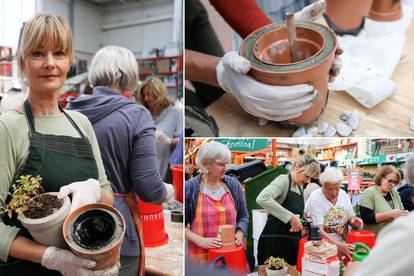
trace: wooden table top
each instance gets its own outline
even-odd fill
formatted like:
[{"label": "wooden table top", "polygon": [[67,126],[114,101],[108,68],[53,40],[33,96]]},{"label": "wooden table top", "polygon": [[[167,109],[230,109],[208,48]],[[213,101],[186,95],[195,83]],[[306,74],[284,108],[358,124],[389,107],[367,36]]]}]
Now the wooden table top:
[{"label": "wooden table top", "polygon": [[[413,136],[414,132],[409,129],[410,118],[414,118],[414,18],[410,24],[406,32],[407,40],[400,62],[393,75],[392,80],[398,85],[398,90],[391,96],[381,103],[370,109],[366,108],[360,104],[344,91],[332,91],[329,98],[327,108],[318,121],[324,121],[334,126],[337,123],[344,123],[339,119],[339,115],[344,111],[351,111],[356,109],[360,114],[359,128],[353,132],[353,136],[364,137],[404,137]],[[226,137],[290,137],[296,129],[284,127],[277,123],[270,123],[265,126],[261,127],[257,125],[257,118],[245,112],[231,95],[225,94],[218,100],[209,106],[206,111],[216,119],[220,130],[219,136]]]}]

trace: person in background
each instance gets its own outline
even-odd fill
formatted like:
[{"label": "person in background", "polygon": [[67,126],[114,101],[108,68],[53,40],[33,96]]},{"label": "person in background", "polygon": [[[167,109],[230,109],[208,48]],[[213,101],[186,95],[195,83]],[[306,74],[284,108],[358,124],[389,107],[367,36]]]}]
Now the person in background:
[{"label": "person in background", "polygon": [[[59,192],[60,199],[72,193],[71,211],[86,204],[99,202],[113,205],[113,193],[106,176],[97,141],[91,124],[85,116],[77,112],[64,110],[58,106],[59,89],[63,86],[70,68],[74,61],[73,40],[69,25],[62,17],[48,14],[39,14],[26,22],[21,31],[16,58],[20,76],[26,78],[30,92],[24,103],[0,116],[0,209],[9,203],[8,193],[12,191],[12,186],[19,177],[24,175],[41,176],[42,185],[46,192]],[[11,220],[2,212],[0,223],[0,275],[16,276],[25,275],[39,276],[52,275],[90,275],[94,273],[105,275],[117,275],[119,267],[119,263],[105,271],[92,271],[97,262],[74,255],[70,250],[40,244],[32,240],[26,229],[20,225],[15,215]]]},{"label": "person in background", "polygon": [[206,143],[200,147],[195,160],[197,168],[201,173],[185,182],[185,237],[188,243],[186,251],[192,261],[203,264],[207,263],[208,248],[220,248],[222,244],[217,237],[219,224],[229,224],[234,225],[236,230],[235,237],[235,243],[238,247],[242,244],[247,233],[249,218],[243,191],[240,183],[235,176],[224,175],[227,169],[227,165],[231,159],[231,154],[228,148],[223,144],[215,141]]},{"label": "person in background", "polygon": [[385,165],[379,168],[374,178],[375,185],[364,190],[361,195],[359,206],[361,218],[362,218],[366,229],[377,233],[394,219],[400,216],[404,216],[408,214],[408,211],[404,210],[400,197],[397,191],[392,188],[400,182],[400,172],[393,166],[389,165]]},{"label": "person in background", "polygon": [[171,184],[164,184],[158,170],[154,136],[155,126],[150,114],[146,108],[123,96],[122,92],[126,89],[134,90],[137,83],[137,77],[138,65],[132,52],[125,48],[114,46],[108,46],[99,50],[92,60],[89,71],[89,81],[94,88],[92,95],[87,95],[69,101],[67,109],[79,111],[88,117],[92,124],[98,140],[106,173],[115,193],[115,206],[124,216],[126,223],[126,230],[121,249],[121,265],[120,275],[137,275],[140,266],[143,273],[143,258],[140,263],[140,256],[142,256],[143,242],[138,235],[131,212],[133,208],[129,206],[126,195],[133,191],[141,200],[155,204],[159,204],[171,198],[173,189]]},{"label": "person in background", "polygon": [[403,205],[405,210],[410,211],[414,210],[414,203],[412,202],[413,186],[407,182],[404,178],[404,174],[402,170],[399,170],[402,179],[398,186],[395,187],[399,194]]},{"label": "person in background", "polygon": [[153,76],[149,76],[143,83],[140,89],[139,94],[140,101],[150,112],[155,123],[156,128],[155,137],[156,135],[158,165],[161,176],[166,182],[171,183],[171,173],[169,167],[169,159],[171,154],[179,140],[179,136],[183,130],[183,108],[175,107],[174,103],[168,94],[167,89],[162,80]]},{"label": "person in background", "polygon": [[[414,212],[410,212],[409,215],[397,218],[382,230],[377,238],[375,245],[366,259],[362,262],[349,263],[344,272],[344,276],[366,276],[379,275],[384,276],[407,275],[412,275],[414,270],[414,263],[409,252],[414,248]],[[405,178],[408,183],[414,183],[414,157],[410,157],[404,165],[404,172]]]},{"label": "person in background", "polygon": [[268,186],[261,191],[256,200],[257,204],[264,209],[269,212],[268,218],[265,226],[260,236],[258,244],[258,253],[257,257],[259,266],[263,264],[269,256],[284,258],[290,265],[296,265],[297,254],[299,241],[303,227],[300,220],[304,210],[303,186],[309,183],[312,178],[318,178],[320,171],[320,164],[315,158],[307,154],[303,154],[298,156],[294,162],[292,171],[286,175],[280,175],[273,180]]},{"label": "person in background", "polygon": [[362,220],[355,215],[350,199],[347,193],[340,188],[341,183],[343,179],[343,175],[340,169],[333,167],[329,167],[320,175],[319,179],[322,186],[311,194],[305,206],[305,214],[310,215],[313,226],[317,226],[321,228],[322,237],[331,243],[336,245],[341,253],[351,259],[355,245],[347,243],[347,235],[349,226],[361,228],[363,224]]},{"label": "person in background", "polygon": [[[305,205],[309,197],[312,193],[320,188],[321,184],[319,179],[312,178],[310,184],[309,182],[306,186],[305,184],[304,195],[304,197]],[[321,164],[320,165],[320,172],[323,173],[325,169],[325,165]]]}]

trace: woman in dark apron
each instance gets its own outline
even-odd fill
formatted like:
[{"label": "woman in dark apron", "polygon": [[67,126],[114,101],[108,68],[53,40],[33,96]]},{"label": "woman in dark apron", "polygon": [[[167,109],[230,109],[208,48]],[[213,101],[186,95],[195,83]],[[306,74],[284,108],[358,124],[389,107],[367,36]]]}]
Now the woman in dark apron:
[{"label": "woman in dark apron", "polygon": [[317,160],[306,153],[297,157],[294,163],[293,170],[287,175],[280,175],[267,186],[259,195],[256,201],[263,208],[269,212],[268,218],[265,226],[260,236],[258,244],[258,261],[259,265],[263,264],[270,256],[283,258],[291,265],[296,265],[298,246],[302,228],[299,217],[303,214],[304,209],[303,190],[303,185],[308,184],[311,178],[318,178],[320,171],[320,166]]},{"label": "woman in dark apron", "polygon": [[[30,91],[27,99],[20,110],[12,110],[5,113],[0,117],[0,149],[1,155],[0,164],[2,169],[0,173],[0,207],[4,207],[10,199],[7,195],[16,179],[23,175],[41,176],[44,189],[48,192],[61,192],[65,194],[72,193],[72,208],[98,201],[113,205],[112,192],[105,175],[96,139],[90,124],[81,114],[74,112],[65,112],[58,104],[58,89],[62,88],[73,59],[72,37],[69,25],[59,16],[41,14],[28,21],[22,29],[17,56],[20,71],[27,79]],[[62,275],[89,275],[95,265],[93,261],[75,256],[72,252],[52,246],[48,247],[34,242],[15,217],[9,219],[4,213],[0,225],[0,275]],[[115,275],[118,269],[118,265],[105,271],[102,275]]]}]

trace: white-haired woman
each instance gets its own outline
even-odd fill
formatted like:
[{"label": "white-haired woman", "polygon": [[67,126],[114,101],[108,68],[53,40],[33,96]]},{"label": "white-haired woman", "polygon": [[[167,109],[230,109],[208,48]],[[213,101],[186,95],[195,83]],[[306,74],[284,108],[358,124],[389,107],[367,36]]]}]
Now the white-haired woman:
[{"label": "white-haired woman", "polygon": [[[375,246],[371,251],[368,257],[362,262],[349,263],[344,273],[344,276],[364,276],[379,275],[383,276],[404,275],[412,275],[414,270],[414,263],[410,253],[414,247],[414,212],[410,212],[408,215],[396,219],[384,228],[383,228],[377,238]],[[403,170],[405,179],[411,186],[414,181],[414,157],[412,157],[405,162]],[[412,194],[411,199],[412,201],[414,199]]]},{"label": "white-haired woman", "polygon": [[[127,225],[123,243],[121,249],[121,265],[120,275],[138,275],[138,266],[144,262],[138,257],[144,255],[140,252],[144,249],[130,211],[126,195],[132,192],[138,195],[142,200],[156,204],[160,204],[169,197],[158,171],[154,136],[155,126],[150,114],[146,108],[121,95],[126,89],[134,90],[137,83],[138,65],[132,52],[125,48],[114,46],[107,46],[98,51],[91,62],[89,77],[89,81],[94,88],[92,95],[86,95],[70,101],[67,108],[76,110],[87,116],[93,125],[99,144],[105,169],[109,180],[115,193],[115,206],[123,215]],[[168,191],[172,192],[172,185],[168,184]],[[141,265],[141,274],[144,267]],[[135,209],[131,206],[131,210]]]},{"label": "white-haired woman", "polygon": [[306,203],[305,208],[305,214],[310,215],[314,226],[320,226],[322,237],[327,239],[330,242],[336,245],[341,253],[351,258],[355,246],[346,242],[347,238],[348,226],[350,225],[354,227],[362,227],[363,224],[361,219],[356,217],[348,194],[340,188],[341,183],[343,179],[343,174],[339,168],[329,167],[320,175],[319,180],[322,185],[320,189],[313,192]]},{"label": "white-haired woman", "polygon": [[140,102],[149,110],[156,125],[156,137],[158,162],[160,173],[163,179],[171,184],[171,175],[168,161],[170,156],[178,142],[183,129],[183,112],[182,108],[174,106],[174,103],[168,94],[167,89],[162,80],[154,76],[150,76],[145,80],[140,88],[139,97]]},{"label": "white-haired woman", "polygon": [[300,154],[294,162],[292,171],[288,174],[278,176],[265,188],[261,191],[256,200],[257,204],[269,212],[268,219],[259,239],[258,246],[258,261],[259,265],[264,264],[265,260],[271,256],[284,258],[290,265],[296,265],[297,253],[302,227],[299,216],[303,215],[304,207],[303,186],[309,183],[312,178],[318,178],[320,171],[320,164],[316,159],[307,154]]},{"label": "white-haired woman", "polygon": [[196,167],[202,172],[185,183],[185,236],[188,243],[187,251],[190,259],[199,263],[206,264],[207,260],[208,248],[221,248],[221,242],[216,238],[219,224],[230,224],[234,225],[236,229],[235,240],[236,245],[241,245],[246,234],[249,220],[246,204],[242,188],[238,180],[232,176],[225,175],[227,165],[231,159],[231,154],[228,148],[224,144],[217,142],[209,142],[200,147],[196,159]]},{"label": "white-haired woman", "polygon": [[[92,126],[86,117],[77,112],[62,110],[58,104],[59,89],[63,86],[68,72],[73,62],[73,45],[70,27],[62,17],[48,14],[40,14],[27,21],[22,29],[16,57],[20,73],[27,81],[30,90],[27,100],[18,108],[7,112],[0,116],[0,207],[4,207],[11,198],[7,196],[16,180],[23,175],[41,176],[44,189],[48,192],[60,192],[60,197],[72,193],[72,210],[84,204],[100,201],[112,205],[113,201],[112,191],[106,177],[96,138]],[[16,217],[9,219],[3,214],[0,224],[0,275],[84,275],[96,266],[95,262],[76,256],[70,251],[52,246],[48,247],[33,241],[24,227],[20,225]],[[113,273],[117,273],[118,268],[114,267]]]}]

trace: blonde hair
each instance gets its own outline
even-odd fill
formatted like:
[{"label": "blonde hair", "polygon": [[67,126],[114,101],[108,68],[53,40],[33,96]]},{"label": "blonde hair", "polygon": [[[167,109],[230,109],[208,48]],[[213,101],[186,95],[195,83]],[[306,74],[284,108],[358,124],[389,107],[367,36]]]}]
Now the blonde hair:
[{"label": "blonde hair", "polygon": [[50,43],[60,50],[62,50],[72,63],[74,62],[73,41],[72,33],[70,27],[63,17],[57,15],[45,14],[39,14],[23,24],[20,35],[16,57],[20,76],[23,76],[24,61],[25,57],[33,51],[42,47],[47,43]]},{"label": "blonde hair", "polygon": [[195,161],[197,167],[202,173],[206,173],[208,172],[208,168],[203,164],[203,161],[211,162],[214,161],[224,162],[231,159],[231,153],[227,146],[221,143],[214,141],[203,144],[198,151]]},{"label": "blonde hair", "polygon": [[135,57],[131,51],[125,48],[116,46],[106,46],[98,51],[95,55],[91,63],[89,71],[88,79],[93,87],[100,86],[115,86],[123,92],[127,88],[133,91],[137,85],[137,81],[138,65]]},{"label": "blonde hair", "polygon": [[[139,93],[139,100],[153,115],[158,116],[166,107],[174,105],[173,101],[167,92],[167,89],[165,85],[162,80],[154,76],[150,76],[145,80],[140,88]],[[143,88],[148,87],[155,101],[153,107],[149,108],[144,101]]]},{"label": "blonde hair", "polygon": [[324,172],[320,174],[319,179],[319,180],[322,185],[329,184],[339,184],[342,182],[343,178],[343,174],[341,170],[335,167],[327,167]]},{"label": "blonde hair", "polygon": [[386,178],[384,177],[392,173],[396,175],[398,179],[398,184],[401,180],[401,176],[399,172],[394,166],[390,165],[385,165],[380,168],[379,169],[374,177],[374,183],[379,186],[381,186],[381,178]]},{"label": "blonde hair", "polygon": [[295,160],[293,165],[301,172],[312,178],[318,178],[320,173],[320,165],[318,161],[313,157],[308,154],[299,154]]}]

